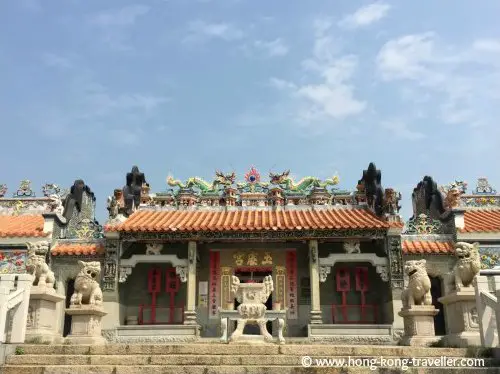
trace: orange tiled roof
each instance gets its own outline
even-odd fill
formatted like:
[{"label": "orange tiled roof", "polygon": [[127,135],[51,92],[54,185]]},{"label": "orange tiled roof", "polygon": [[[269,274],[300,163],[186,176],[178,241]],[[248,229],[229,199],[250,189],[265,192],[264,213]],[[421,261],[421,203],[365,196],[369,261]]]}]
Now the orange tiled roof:
[{"label": "orange tiled roof", "polygon": [[432,241],[412,241],[406,240],[402,242],[402,246],[403,254],[454,254],[454,247],[453,242],[445,241],[446,242]]},{"label": "orange tiled roof", "polygon": [[490,232],[500,232],[500,209],[481,209],[479,210],[469,210],[464,212],[464,220],[465,226],[463,229],[459,229],[459,232],[466,233],[473,233],[481,232],[485,233]]},{"label": "orange tiled roof", "polygon": [[47,236],[48,234],[43,232],[44,224],[44,219],[42,215],[33,215],[3,216],[0,215],[0,237],[38,237]]},{"label": "orange tiled roof", "polygon": [[86,256],[100,254],[104,253],[104,245],[100,243],[88,243],[82,244],[72,243],[70,244],[58,244],[51,249],[51,254],[55,256],[72,255],[76,256],[81,255]]},{"label": "orange tiled roof", "polygon": [[336,209],[314,210],[310,209],[290,210],[250,210],[216,211],[201,210],[195,211],[182,210],[168,211],[138,211],[133,214],[123,223],[113,226],[107,226],[105,231],[150,232],[223,231],[257,231],[280,230],[337,229],[365,229],[388,228],[389,224],[366,209]]}]

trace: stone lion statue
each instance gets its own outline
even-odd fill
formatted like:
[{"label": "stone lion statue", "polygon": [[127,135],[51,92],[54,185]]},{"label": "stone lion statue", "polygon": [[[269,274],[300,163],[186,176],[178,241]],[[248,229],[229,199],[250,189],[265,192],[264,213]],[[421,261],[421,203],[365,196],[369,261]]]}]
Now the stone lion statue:
[{"label": "stone lion statue", "polygon": [[403,308],[409,308],[414,305],[432,305],[432,299],[430,290],[431,288],[431,283],[426,268],[426,259],[421,260],[416,260],[406,261],[405,266],[405,272],[409,278],[408,287],[403,290],[402,296]]},{"label": "stone lion statue", "polygon": [[457,242],[455,245],[455,253],[458,258],[454,268],[455,284],[457,290],[471,286],[474,278],[479,272],[481,267],[479,252],[479,243],[470,244],[465,242]]},{"label": "stone lion statue", "polygon": [[45,259],[48,251],[49,242],[39,242],[37,243],[26,243],[28,250],[28,255],[26,263],[26,270],[34,276],[33,285],[36,286],[44,286],[50,288],[54,288],[55,278],[54,273],[50,269]]},{"label": "stone lion statue", "polygon": [[71,306],[82,305],[94,305],[98,306],[102,305],[103,297],[99,282],[101,270],[101,266],[100,262],[89,262],[77,261],[80,267],[80,271],[76,277],[74,287],[74,292],[71,297],[70,304]]}]

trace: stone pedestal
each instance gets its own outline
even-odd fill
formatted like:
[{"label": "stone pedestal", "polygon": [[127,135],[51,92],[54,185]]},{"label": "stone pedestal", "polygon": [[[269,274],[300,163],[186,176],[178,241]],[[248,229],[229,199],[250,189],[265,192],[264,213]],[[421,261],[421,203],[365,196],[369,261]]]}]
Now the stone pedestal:
[{"label": "stone pedestal", "polygon": [[26,335],[25,342],[30,343],[38,342],[39,343],[48,343],[55,344],[59,343],[62,339],[58,330],[56,314],[57,308],[57,304],[65,299],[65,297],[56,293],[56,289],[43,286],[32,286],[30,296]]},{"label": "stone pedestal", "polygon": [[478,316],[475,297],[475,291],[473,287],[467,287],[459,291],[455,291],[440,298],[439,300],[444,306],[445,316],[447,324],[447,334],[445,338],[447,345],[460,346],[460,347],[477,346],[481,345]]},{"label": "stone pedestal", "polygon": [[107,314],[101,307],[90,305],[84,305],[80,306],[76,306],[66,309],[66,313],[72,317],[71,330],[70,334],[66,338],[66,343],[73,344],[106,344],[106,340],[101,336],[101,320],[103,316]]},{"label": "stone pedestal", "polygon": [[439,311],[432,305],[414,305],[410,308],[403,308],[398,314],[404,319],[404,334],[401,341],[401,345],[414,346],[427,346],[436,340],[434,326],[434,316],[437,315]]}]

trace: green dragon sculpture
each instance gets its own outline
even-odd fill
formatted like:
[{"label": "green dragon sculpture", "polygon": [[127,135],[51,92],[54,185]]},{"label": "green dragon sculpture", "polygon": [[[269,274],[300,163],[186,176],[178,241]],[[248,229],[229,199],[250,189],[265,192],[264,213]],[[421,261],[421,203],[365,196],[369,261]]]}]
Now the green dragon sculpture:
[{"label": "green dragon sculpture", "polygon": [[329,185],[336,185],[340,182],[338,176],[334,176],[331,178],[327,179],[323,182],[318,178],[309,176],[303,178],[296,183],[293,180],[289,175],[290,170],[288,170],[280,174],[269,173],[269,175],[271,184],[280,186],[291,192],[299,192],[303,193],[311,188],[315,187],[324,188]]},{"label": "green dragon sculpture", "polygon": [[216,177],[212,183],[207,182],[199,177],[192,177],[187,180],[185,184],[179,180],[175,180],[172,176],[167,176],[167,184],[172,187],[187,188],[196,188],[200,190],[200,192],[204,194],[217,192],[220,186],[229,186],[233,184],[236,177],[235,173],[225,174],[219,171],[216,172]]}]

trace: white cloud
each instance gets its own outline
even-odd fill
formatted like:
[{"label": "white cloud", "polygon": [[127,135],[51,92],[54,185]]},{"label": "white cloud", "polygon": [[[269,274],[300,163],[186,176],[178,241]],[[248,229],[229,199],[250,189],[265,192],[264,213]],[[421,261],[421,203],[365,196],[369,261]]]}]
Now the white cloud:
[{"label": "white cloud", "polygon": [[183,40],[186,42],[193,42],[205,40],[210,39],[221,39],[225,41],[232,41],[242,39],[244,35],[243,31],[231,24],[225,23],[207,23],[203,21],[193,21],[188,24],[188,29],[189,31],[187,37]]},{"label": "white cloud", "polygon": [[382,123],[383,128],[390,131],[393,135],[399,139],[412,141],[419,140],[425,138],[425,134],[415,131],[411,130],[405,122],[397,120],[391,120]]},{"label": "white cloud", "polygon": [[500,52],[500,41],[495,39],[478,39],[480,40],[476,40],[473,44],[473,48],[477,50],[491,52]]},{"label": "white cloud", "polygon": [[94,25],[102,27],[118,27],[129,26],[134,25],[136,21],[139,17],[149,13],[150,7],[144,5],[136,4],[132,5],[126,6],[120,9],[116,9],[104,11],[94,15],[89,18],[89,22]]},{"label": "white cloud", "polygon": [[283,89],[295,89],[296,87],[296,85],[288,81],[281,79],[273,77],[269,79],[269,82],[270,86],[280,90]]},{"label": "white cloud", "polygon": [[354,13],[345,17],[339,22],[339,26],[345,28],[355,28],[367,26],[376,22],[380,20],[386,16],[391,8],[389,4],[381,2],[378,2],[365,6],[359,9]]},{"label": "white cloud", "polygon": [[313,23],[314,35],[314,42],[312,56],[302,61],[302,67],[308,76],[310,82],[302,83],[290,82],[277,78],[271,78],[271,85],[279,89],[289,89],[291,97],[299,101],[293,104],[299,111],[298,115],[303,124],[308,123],[322,121],[326,123],[330,120],[338,120],[361,113],[366,109],[366,103],[356,98],[354,94],[354,87],[351,82],[357,68],[358,60],[355,55],[339,55],[339,45],[330,34],[333,23],[327,19],[318,19]]},{"label": "white cloud", "polygon": [[[383,80],[390,81],[402,81],[413,84],[414,91],[423,90],[422,94],[433,94],[433,100],[438,106],[438,114],[443,122],[452,124],[463,123],[475,124],[492,120],[492,113],[499,103],[500,75],[500,66],[498,62],[500,58],[500,46],[491,39],[478,40],[471,45],[457,47],[443,43],[435,33],[428,32],[420,34],[408,35],[388,41],[380,50],[376,60],[378,72]],[[482,73],[488,71],[487,75]]]},{"label": "white cloud", "polygon": [[42,55],[42,59],[43,63],[49,67],[52,67],[62,69],[68,69],[72,67],[73,65],[70,59],[67,58],[62,56],[51,53],[44,53],[46,54]]},{"label": "white cloud", "polygon": [[133,27],[139,18],[146,15],[150,11],[150,7],[144,5],[136,4],[134,5],[130,5],[117,9],[111,9],[89,16],[87,19],[90,25],[97,28],[101,34],[101,41],[115,51],[128,51],[133,50],[133,47],[127,43],[129,32],[128,28]]},{"label": "white cloud", "polygon": [[276,39],[271,41],[263,41],[259,40],[255,41],[253,45],[257,49],[262,50],[270,57],[279,57],[287,55],[289,51],[289,47],[285,44],[281,38]]}]

